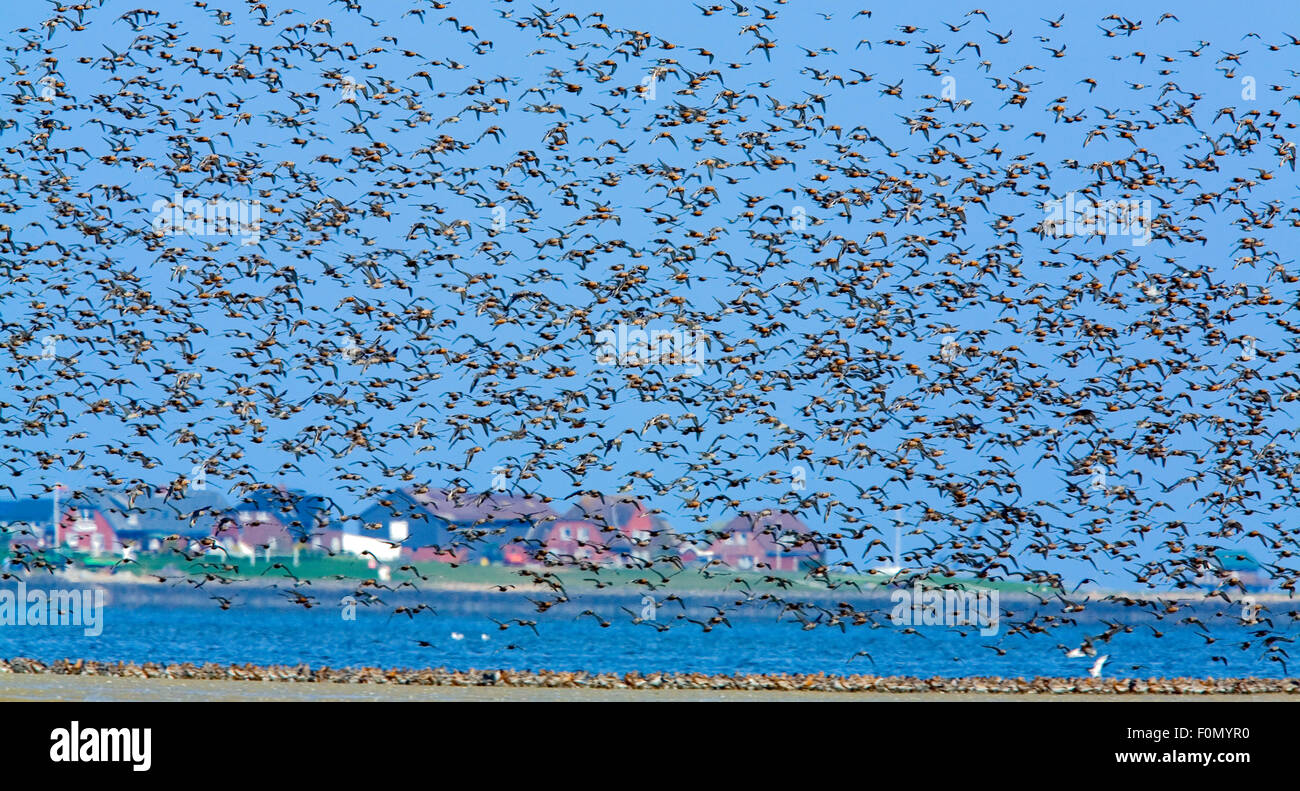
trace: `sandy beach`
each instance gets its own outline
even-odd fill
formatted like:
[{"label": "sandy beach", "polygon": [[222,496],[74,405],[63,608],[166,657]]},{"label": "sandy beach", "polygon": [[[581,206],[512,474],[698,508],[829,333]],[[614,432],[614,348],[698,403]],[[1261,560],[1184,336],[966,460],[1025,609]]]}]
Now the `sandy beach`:
[{"label": "sandy beach", "polygon": [[1300,679],[1195,679],[933,677],[805,674],[757,674],[713,675],[698,673],[626,674],[542,671],[344,668],[275,665],[161,664],[61,660],[47,664],[27,658],[0,659],[0,701],[251,701],[434,700],[461,701],[819,701],[910,700],[1241,700],[1296,700],[1300,693]]},{"label": "sandy beach", "polygon": [[154,701],[175,702],[198,701],[252,702],[257,701],[320,701],[605,702],[847,702],[888,701],[1054,701],[1059,700],[1152,701],[1222,701],[1247,700],[1270,701],[1296,700],[1294,695],[1276,693],[1195,695],[1004,693],[914,693],[716,690],[549,688],[482,686],[459,687],[331,683],[154,679],[72,676],[49,674],[0,674],[0,702],[27,701]]}]

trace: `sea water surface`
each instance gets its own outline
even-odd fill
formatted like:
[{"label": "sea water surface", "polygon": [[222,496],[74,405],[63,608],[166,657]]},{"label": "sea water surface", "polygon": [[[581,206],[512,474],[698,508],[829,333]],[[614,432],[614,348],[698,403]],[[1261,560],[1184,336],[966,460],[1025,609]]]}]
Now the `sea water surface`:
[{"label": "sea water surface", "polygon": [[[1076,622],[1039,633],[1017,627],[1037,610],[1031,603],[1005,603],[997,635],[943,625],[906,627],[890,623],[888,600],[879,604],[878,626],[807,626],[775,608],[728,613],[728,624],[715,624],[709,631],[684,619],[706,620],[713,611],[660,606],[653,622],[633,623],[636,601],[573,602],[539,615],[522,607],[500,608],[484,594],[441,594],[432,612],[394,613],[393,602],[356,607],[354,614],[329,602],[308,608],[271,600],[237,604],[225,611],[204,592],[182,598],[110,595],[99,635],[88,635],[82,627],[0,625],[0,656],[41,659],[81,658],[105,661],[284,664],[339,667],[494,669],[608,672],[805,673],[940,676],[1069,677],[1086,675],[1094,657],[1067,657],[1066,651],[1091,641],[1097,655],[1108,656],[1102,675],[1133,677],[1280,677],[1292,675],[1287,651],[1296,635],[1288,603],[1274,603],[1266,613],[1283,639],[1268,647],[1231,605],[1213,606],[1201,603],[1160,620],[1135,608],[1106,603],[1092,603]],[[536,629],[510,621],[514,618],[537,621]],[[1191,615],[1206,626],[1179,622]],[[581,614],[591,608],[600,616]]]}]

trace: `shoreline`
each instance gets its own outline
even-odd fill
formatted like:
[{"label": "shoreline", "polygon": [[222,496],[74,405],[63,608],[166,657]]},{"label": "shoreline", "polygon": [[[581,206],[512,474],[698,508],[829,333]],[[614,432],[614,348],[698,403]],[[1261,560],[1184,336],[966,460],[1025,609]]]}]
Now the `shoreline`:
[{"label": "shoreline", "polygon": [[256,681],[146,679],[0,674],[0,703],[7,702],[483,702],[801,702],[805,703],[930,702],[1129,702],[1156,701],[1176,703],[1254,701],[1278,702],[1295,700],[1294,695],[1274,693],[1195,695],[1161,695],[1102,693],[1023,694],[960,692],[849,692],[644,689],[603,689],[479,686],[460,687],[364,684],[280,684]]},{"label": "shoreline", "polygon": [[[182,596],[189,591],[128,571],[117,573],[72,568],[49,575],[13,575],[7,580],[0,580],[0,587],[11,581],[24,582],[35,588],[57,587],[60,582],[87,585],[132,592],[150,590],[168,593],[179,590]],[[1117,589],[1083,590],[1072,596],[1080,603],[1107,603],[1129,599],[1167,602],[1185,606],[1200,603],[1224,602],[1223,606],[1240,606],[1237,601],[1225,602],[1222,593],[1206,590],[1194,591],[1129,591]],[[522,586],[512,591],[501,591],[497,584],[490,582],[438,580],[424,583],[404,594],[491,594],[500,599],[520,598],[533,592]],[[888,600],[894,588],[884,585],[871,589],[843,591],[808,585],[800,588],[797,594],[859,600]],[[293,583],[286,577],[251,577],[233,580],[227,585],[242,592],[274,594],[278,583]],[[363,579],[303,578],[312,589],[333,594],[354,592],[368,580]],[[572,592],[577,595],[614,599],[642,596],[643,590],[615,586],[610,591],[594,587],[578,587]],[[1295,602],[1296,596],[1276,591],[1255,591],[1245,594],[1234,591],[1234,595],[1246,595],[1260,604]],[[728,597],[734,595],[737,589],[684,587],[673,591],[679,595],[703,597]],[[1000,598],[1013,602],[1040,602],[1051,593],[1037,594],[1025,591],[999,590]],[[392,594],[401,593],[390,584],[385,592]]]},{"label": "shoreline", "polygon": [[0,659],[0,700],[67,699],[168,699],[174,694],[183,698],[268,700],[325,699],[610,699],[914,699],[1045,699],[1050,698],[1161,699],[1291,699],[1300,694],[1300,679],[1234,678],[1076,678],[930,677],[806,674],[599,673],[551,671],[344,668],[274,665],[163,664],[62,660],[46,663],[24,658]]}]

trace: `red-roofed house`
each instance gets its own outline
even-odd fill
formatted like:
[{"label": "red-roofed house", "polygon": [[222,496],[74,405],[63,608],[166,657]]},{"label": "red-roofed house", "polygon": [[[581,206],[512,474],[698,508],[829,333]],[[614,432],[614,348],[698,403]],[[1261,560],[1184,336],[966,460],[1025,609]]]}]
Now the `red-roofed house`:
[{"label": "red-roofed house", "polygon": [[573,558],[599,564],[620,565],[637,565],[638,561],[651,561],[670,550],[670,530],[666,523],[633,498],[584,496],[579,503],[550,525],[545,525],[531,536],[529,544],[554,557]]},{"label": "red-roofed house", "polygon": [[107,519],[99,509],[90,507],[69,507],[61,513],[55,536],[56,545],[95,555],[107,552],[115,552],[121,549],[115,532]]},{"label": "red-roofed house", "polygon": [[390,551],[400,548],[400,554],[418,562],[468,562],[521,564],[527,561],[527,551],[522,544],[529,535],[551,525],[555,517],[545,498],[497,493],[477,493],[421,487],[408,487],[390,492],[362,513],[363,528],[349,525],[344,540],[344,551],[356,551],[362,547],[382,546]]},{"label": "red-roofed house", "polygon": [[824,551],[819,544],[817,535],[793,514],[782,511],[773,513],[747,514],[736,517],[722,529],[720,534],[699,557],[707,561],[717,560],[729,568],[744,571],[754,570],[793,571],[824,564]]}]

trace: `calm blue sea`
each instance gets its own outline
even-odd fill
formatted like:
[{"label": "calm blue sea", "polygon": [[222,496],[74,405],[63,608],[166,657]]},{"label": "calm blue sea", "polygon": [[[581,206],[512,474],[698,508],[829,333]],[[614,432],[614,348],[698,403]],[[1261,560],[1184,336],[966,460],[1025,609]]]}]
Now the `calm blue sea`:
[{"label": "calm blue sea", "polygon": [[[106,607],[102,635],[88,636],[73,626],[0,626],[0,657],[79,658],[112,661],[272,663],[399,668],[444,667],[606,671],[777,672],[873,673],[924,676],[994,675],[1016,677],[1085,675],[1092,658],[1067,658],[1062,646],[1072,648],[1108,629],[1106,622],[1129,626],[1106,642],[1096,641],[1098,653],[1109,655],[1104,676],[1280,677],[1290,675],[1232,610],[1201,609],[1197,614],[1210,631],[1175,623],[1188,609],[1161,623],[1124,607],[1090,606],[1088,622],[1054,628],[1043,634],[1008,634],[1012,619],[1004,618],[999,635],[986,637],[943,626],[918,627],[915,634],[888,623],[878,628],[863,626],[803,628],[798,622],[759,615],[733,618],[707,633],[664,609],[657,615],[666,632],[635,623],[616,606],[606,608],[607,627],[580,613],[586,605],[541,615],[516,612],[496,614],[501,621],[520,616],[538,620],[537,631],[515,624],[502,631],[485,613],[421,613],[414,618],[391,614],[392,607],[357,608],[355,620],[344,620],[338,607],[239,606],[225,612],[215,605],[177,606],[175,602],[127,601]],[[1296,638],[1289,616],[1273,614],[1274,624],[1288,641]],[[1291,643],[1274,644],[1284,651]]]}]

